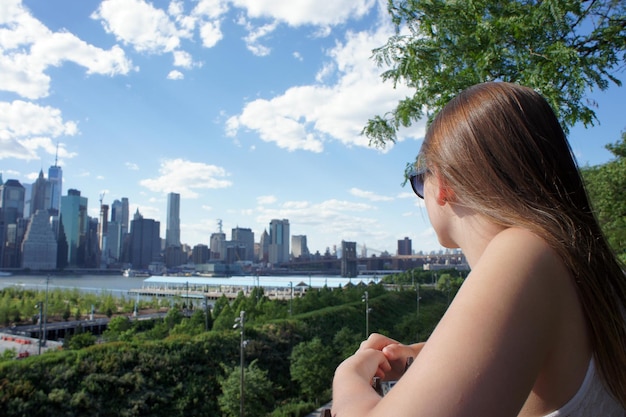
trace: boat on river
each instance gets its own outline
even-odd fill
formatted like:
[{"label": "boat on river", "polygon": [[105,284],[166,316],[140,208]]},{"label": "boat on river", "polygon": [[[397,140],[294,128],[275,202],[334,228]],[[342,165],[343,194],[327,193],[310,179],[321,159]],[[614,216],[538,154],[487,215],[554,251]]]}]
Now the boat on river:
[{"label": "boat on river", "polygon": [[152,276],[153,275],[149,272],[151,271],[141,270],[137,270],[128,269],[124,270],[122,275],[125,277],[140,278],[147,278]]}]

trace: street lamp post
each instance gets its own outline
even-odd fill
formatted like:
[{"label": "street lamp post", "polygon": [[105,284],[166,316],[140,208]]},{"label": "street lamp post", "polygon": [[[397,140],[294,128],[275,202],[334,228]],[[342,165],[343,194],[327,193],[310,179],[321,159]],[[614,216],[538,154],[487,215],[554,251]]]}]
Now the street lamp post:
[{"label": "street lamp post", "polygon": [[42,329],[43,323],[43,304],[44,303],[40,302],[34,307],[39,308],[39,337],[38,350],[38,354],[41,355],[43,335],[43,327]]},{"label": "street lamp post", "polygon": [[47,317],[48,295],[48,291],[49,285],[50,275],[47,275],[46,282],[45,302],[43,306],[43,346],[45,347],[47,344]]},{"label": "street lamp post", "polygon": [[290,317],[292,315],[292,311],[293,293],[293,282],[291,281],[289,282],[290,292],[290,297],[289,312]]},{"label": "street lamp post", "polygon": [[188,316],[190,310],[189,305],[189,283],[187,280],[185,284],[186,290],[186,298],[185,307],[186,305],[185,311],[185,315]]},{"label": "street lamp post", "polygon": [[365,338],[367,339],[369,336],[369,315],[370,311],[369,304],[369,298],[368,291],[365,291],[362,299],[365,303],[366,321],[366,327]]},{"label": "street lamp post", "polygon": [[245,312],[246,311],[242,310],[239,317],[235,319],[235,324],[233,328],[240,328],[240,367],[241,371],[240,378],[240,417],[244,417],[244,352],[245,342],[244,338],[245,330]]},{"label": "street lamp post", "polygon": [[209,318],[209,313],[210,315],[208,304],[209,306],[208,296],[205,296],[204,300],[205,318],[205,330],[208,331],[209,329],[209,322],[208,324]]}]

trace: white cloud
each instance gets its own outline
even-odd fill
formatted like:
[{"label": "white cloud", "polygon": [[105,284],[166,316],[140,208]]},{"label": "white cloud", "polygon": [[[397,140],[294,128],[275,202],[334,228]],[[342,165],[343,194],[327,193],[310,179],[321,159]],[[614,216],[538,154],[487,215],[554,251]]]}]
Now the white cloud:
[{"label": "white cloud", "polygon": [[[287,201],[278,205],[269,206],[260,205],[252,211],[257,214],[256,223],[262,227],[268,224],[273,219],[289,219],[292,234],[306,234],[311,248],[323,250],[325,246],[330,246],[342,240],[359,241],[361,244],[365,242],[380,242],[392,238],[375,217],[370,215],[378,209],[371,204],[350,202],[344,200],[330,199],[316,203],[307,201]],[[320,241],[320,236],[324,236],[325,242]]]},{"label": "white cloud", "polygon": [[350,194],[354,196],[363,198],[367,199],[371,201],[392,201],[395,200],[391,197],[378,195],[371,191],[367,191],[356,188],[351,188],[349,191]]},{"label": "white cloud", "polygon": [[[323,141],[334,139],[348,146],[369,147],[369,140],[360,133],[368,119],[377,114],[383,114],[394,108],[398,101],[412,93],[407,87],[399,84],[395,90],[390,83],[383,83],[380,77],[381,70],[370,58],[372,49],[385,43],[394,30],[391,26],[382,25],[374,32],[347,33],[345,43],[338,43],[328,54],[330,61],[324,64],[318,75],[316,84],[289,88],[281,95],[268,99],[257,99],[246,104],[241,113],[228,119],[226,123],[226,134],[235,138],[239,129],[249,129],[255,131],[263,141],[275,143],[279,147],[292,151],[297,149],[319,152],[323,151]],[[408,137],[418,138],[423,135],[424,123],[420,122],[398,134],[399,142]],[[334,80],[332,84],[323,83],[325,79]]]},{"label": "white cloud", "polygon": [[125,165],[127,168],[127,169],[135,171],[139,170],[139,166],[135,163],[130,162],[126,162]]},{"label": "white cloud", "polygon": [[188,52],[182,51],[175,51],[173,52],[174,58],[174,66],[181,67],[187,69],[191,68],[193,65],[193,61],[192,56]]},{"label": "white cloud", "polygon": [[173,70],[169,72],[167,76],[167,79],[174,80],[179,80],[184,79],[184,74],[177,70]]},{"label": "white cloud", "polygon": [[223,34],[220,28],[220,21],[209,21],[207,22],[202,22],[200,25],[200,38],[201,36],[203,47],[210,48],[214,46],[223,38]]},{"label": "white cloud", "polygon": [[305,25],[326,26],[339,24],[351,19],[357,19],[363,17],[376,4],[376,0],[337,0],[321,2],[317,0],[231,0],[234,6],[245,10],[250,18],[271,18],[295,27]]},{"label": "white cloud", "polygon": [[112,34],[120,41],[131,46],[139,52],[158,53],[171,52],[179,47],[181,37],[189,37],[189,33],[179,29],[167,13],[142,0],[104,0],[92,15],[93,19],[100,20],[106,32]]},{"label": "white cloud", "polygon": [[254,55],[259,56],[266,56],[270,54],[271,50],[270,48],[260,43],[261,39],[267,36],[275,30],[279,23],[275,21],[274,22],[257,27],[255,27],[247,22],[246,27],[248,31],[248,35],[244,39],[248,50],[250,50]]},{"label": "white cloud", "polygon": [[49,94],[50,78],[46,71],[51,66],[60,66],[64,62],[72,62],[86,68],[88,74],[116,75],[128,73],[133,67],[120,47],[114,46],[108,51],[86,43],[67,31],[53,32],[29,14],[18,0],[3,1],[0,19],[0,71],[0,91],[10,91],[30,100],[45,97]]},{"label": "white cloud", "polygon": [[268,196],[261,196],[257,197],[257,204],[260,205],[268,205],[276,203],[277,200],[275,196],[271,195],[266,195]]},{"label": "white cloud", "polygon": [[197,190],[208,189],[226,188],[231,186],[232,182],[226,179],[229,175],[222,167],[180,159],[164,160],[159,169],[159,176],[155,178],[141,180],[139,184],[152,191],[164,193],[175,191],[185,198],[197,198],[199,195]]},{"label": "white cloud", "polygon": [[228,11],[228,0],[199,0],[196,6],[193,11],[193,15],[203,16],[209,19],[218,19]]},{"label": "white cloud", "polygon": [[[38,159],[37,151],[42,148],[47,154],[56,155],[58,145],[51,140],[61,136],[72,136],[78,133],[77,125],[73,122],[63,122],[60,110],[47,106],[42,106],[19,100],[11,102],[0,102],[0,152],[0,159],[9,157],[27,160]],[[60,156],[66,158],[76,157],[76,153],[71,153],[66,150],[64,145],[58,147]]]}]

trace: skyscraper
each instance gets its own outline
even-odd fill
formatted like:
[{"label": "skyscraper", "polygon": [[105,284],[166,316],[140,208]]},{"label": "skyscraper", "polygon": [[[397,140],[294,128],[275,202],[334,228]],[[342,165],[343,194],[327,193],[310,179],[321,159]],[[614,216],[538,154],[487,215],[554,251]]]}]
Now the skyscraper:
[{"label": "skyscraper", "polygon": [[166,247],[170,247],[174,246],[178,247],[181,245],[180,238],[180,194],[176,193],[168,193],[167,210],[166,237]]},{"label": "skyscraper", "polygon": [[239,260],[254,261],[254,234],[250,228],[243,228],[237,227],[232,229],[231,238],[231,243],[237,246],[241,246],[245,248],[243,258]]},{"label": "skyscraper", "polygon": [[57,165],[57,161],[55,158],[55,165],[49,167],[48,172],[48,180],[50,187],[50,206],[48,207],[51,211],[51,215],[57,216],[60,212],[61,201],[62,191],[62,168]]},{"label": "skyscraper", "polygon": [[261,236],[259,241],[258,260],[262,262],[268,262],[269,258],[269,242],[270,240],[269,235],[266,230],[264,230]]},{"label": "skyscraper", "polygon": [[398,240],[397,243],[397,255],[411,255],[412,253],[412,240],[407,237],[406,237],[402,240]]},{"label": "skyscraper", "polygon": [[144,219],[142,215],[138,211],[131,222],[130,239],[130,262],[133,268],[138,270],[143,269],[148,269],[151,263],[158,260],[160,256],[161,249],[160,226],[160,222],[150,219]]},{"label": "skyscraper", "polygon": [[124,197],[120,200],[116,200],[112,203],[111,212],[111,222],[115,222],[120,224],[122,236],[128,233],[129,227],[129,203],[128,198]]},{"label": "skyscraper", "polygon": [[290,261],[289,260],[289,238],[290,234],[289,229],[289,221],[286,219],[281,220],[277,219],[273,219],[270,223],[270,233],[269,231],[270,240],[268,249],[269,251],[269,263],[273,265]]},{"label": "skyscraper", "polygon": [[307,239],[306,235],[295,235],[291,237],[292,257],[297,258],[301,257],[305,258],[309,256],[309,253],[307,245]]},{"label": "skyscraper", "polygon": [[22,220],[24,215],[25,205],[25,189],[19,181],[10,179],[3,183],[0,180],[0,266],[5,267],[19,267],[20,243],[23,236],[22,231],[25,228],[17,226]]},{"label": "skyscraper", "polygon": [[48,210],[39,210],[32,215],[22,242],[22,267],[34,270],[51,270],[56,269],[57,261],[57,241],[53,230],[50,223],[50,215]]},{"label": "skyscraper", "polygon": [[73,189],[69,189],[67,195],[61,197],[61,219],[67,240],[68,248],[68,266],[77,266],[78,258],[78,251],[81,244],[85,245],[86,236],[88,229],[88,221],[87,210],[88,198],[82,197],[80,191]]},{"label": "skyscraper", "polygon": [[109,206],[105,204],[102,204],[102,198],[100,201],[100,215],[98,225],[98,247],[100,255],[99,263],[102,268],[105,268],[108,263],[109,256],[108,251],[108,216]]},{"label": "skyscraper", "polygon": [[37,179],[32,185],[31,189],[29,202],[26,203],[29,205],[29,210],[28,217],[32,216],[39,210],[48,210],[50,207],[51,196],[50,193],[51,189],[49,183],[45,178],[42,170],[41,169],[39,175]]}]

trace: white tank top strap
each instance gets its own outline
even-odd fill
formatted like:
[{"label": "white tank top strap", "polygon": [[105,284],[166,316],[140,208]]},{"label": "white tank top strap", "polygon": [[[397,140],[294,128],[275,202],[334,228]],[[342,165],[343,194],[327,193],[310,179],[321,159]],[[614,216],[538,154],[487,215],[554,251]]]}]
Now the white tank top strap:
[{"label": "white tank top strap", "polygon": [[596,371],[594,358],[592,357],[585,377],[577,393],[561,408],[545,416],[546,417],[626,417],[626,410],[617,402],[604,385],[599,375]]}]

